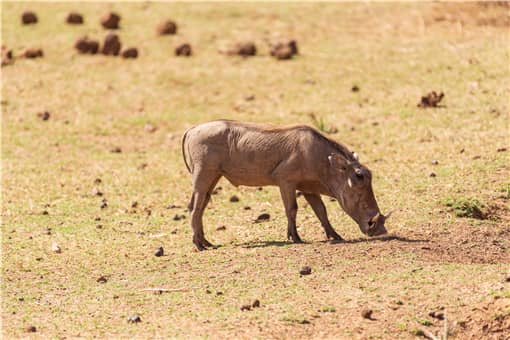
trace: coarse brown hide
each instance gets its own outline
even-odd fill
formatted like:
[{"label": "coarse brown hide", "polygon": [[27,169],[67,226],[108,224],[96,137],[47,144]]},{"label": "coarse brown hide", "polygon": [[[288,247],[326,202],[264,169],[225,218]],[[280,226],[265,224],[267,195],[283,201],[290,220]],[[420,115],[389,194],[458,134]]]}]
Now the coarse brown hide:
[{"label": "coarse brown hide", "polygon": [[194,234],[193,242],[200,251],[213,245],[204,238],[202,216],[205,208],[210,199],[210,195],[220,178],[224,177],[234,185],[257,186],[275,185],[279,187],[288,220],[288,238],[296,242],[302,242],[296,230],[296,216],[297,212],[296,191],[301,191],[323,226],[327,237],[337,240],[343,240],[330,225],[321,195],[334,197],[347,214],[357,222],[362,232],[370,236],[382,235],[387,232],[384,225],[386,218],[381,212],[375,199],[371,184],[372,176],[370,170],[359,162],[356,155],[345,146],[326,137],[317,130],[307,126],[277,127],[266,125],[224,120],[219,120],[198,125],[186,131],[182,140],[182,150],[185,163],[192,176],[193,191],[189,208],[191,212],[191,223]]}]

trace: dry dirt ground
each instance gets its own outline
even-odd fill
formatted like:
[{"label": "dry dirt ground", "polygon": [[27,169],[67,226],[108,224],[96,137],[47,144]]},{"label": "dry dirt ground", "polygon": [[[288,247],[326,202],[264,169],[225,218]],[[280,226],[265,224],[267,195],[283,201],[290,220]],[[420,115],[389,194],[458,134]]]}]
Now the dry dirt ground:
[{"label": "dry dirt ground", "polygon": [[[424,330],[438,335],[446,321],[428,315],[432,312],[445,314],[451,339],[510,339],[510,261],[509,100],[510,89],[508,4],[368,3],[307,4],[101,3],[2,3],[2,44],[14,51],[15,63],[2,68],[2,334],[4,338],[153,337],[406,339],[420,336]],[[397,209],[387,225],[391,235],[375,239],[365,238],[334,201],[326,201],[333,227],[348,241],[334,244],[326,242],[319,223],[303,199],[299,198],[298,229],[306,243],[297,245],[285,241],[286,221],[276,188],[235,188],[222,179],[205,216],[206,236],[220,248],[204,252],[194,251],[186,207],[190,194],[190,178],[180,156],[180,135],[191,125],[218,118],[285,124],[313,124],[356,151],[374,174],[374,190],[383,212]],[[99,24],[100,16],[111,9],[122,15],[119,33],[122,44],[139,47],[139,58],[130,60],[102,55],[78,55],[72,46],[79,36],[102,40],[107,33]],[[270,57],[267,42],[277,36],[296,38],[300,52],[293,60],[279,61]],[[217,53],[227,44],[250,39],[258,46],[257,57],[244,58]],[[437,108],[418,108],[421,97],[431,91],[444,92],[444,97]],[[177,36],[156,36],[156,26],[168,17],[178,22]],[[22,27],[19,16],[26,8],[37,12],[39,23]],[[64,22],[68,11],[82,12],[86,23],[72,27]],[[174,48],[184,41],[193,46],[193,57],[175,57]],[[32,60],[19,57],[26,47],[43,48],[44,57]],[[483,212],[484,220],[463,216],[477,209]],[[270,221],[253,223],[260,213],[270,213]],[[127,323],[127,318],[138,313],[141,323]],[[371,320],[361,317],[363,309],[372,309]],[[257,299],[261,307],[240,310]],[[303,266],[311,266],[310,276],[298,273]],[[160,287],[171,291],[155,293],[143,289]],[[164,257],[153,256],[158,247],[164,247]],[[46,111],[50,114],[47,121],[37,114]],[[240,202],[230,202],[231,195],[238,195]]]}]

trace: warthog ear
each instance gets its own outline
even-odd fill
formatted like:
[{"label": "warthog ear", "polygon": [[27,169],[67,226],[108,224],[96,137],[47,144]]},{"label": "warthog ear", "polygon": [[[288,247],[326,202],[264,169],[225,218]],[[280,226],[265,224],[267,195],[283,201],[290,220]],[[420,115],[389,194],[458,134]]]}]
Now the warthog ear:
[{"label": "warthog ear", "polygon": [[348,164],[348,162],[341,156],[335,153],[333,153],[327,157],[331,166],[339,170],[345,170],[345,169]]}]

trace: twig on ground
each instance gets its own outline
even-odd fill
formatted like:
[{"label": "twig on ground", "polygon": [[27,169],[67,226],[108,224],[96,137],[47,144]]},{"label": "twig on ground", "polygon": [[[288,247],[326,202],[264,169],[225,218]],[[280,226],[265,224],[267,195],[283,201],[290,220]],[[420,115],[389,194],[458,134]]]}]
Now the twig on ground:
[{"label": "twig on ground", "polygon": [[139,290],[142,291],[149,291],[162,293],[165,292],[187,292],[191,290],[195,290],[200,288],[198,287],[192,287],[190,288],[175,288],[171,289],[167,288],[146,288]]}]

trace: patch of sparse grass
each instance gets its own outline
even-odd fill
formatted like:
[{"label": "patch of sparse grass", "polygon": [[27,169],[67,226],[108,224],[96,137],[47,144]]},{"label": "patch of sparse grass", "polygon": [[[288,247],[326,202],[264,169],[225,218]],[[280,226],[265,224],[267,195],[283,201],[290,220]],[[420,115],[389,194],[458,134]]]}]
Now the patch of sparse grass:
[{"label": "patch of sparse grass", "polygon": [[478,199],[472,198],[460,198],[448,197],[442,200],[442,204],[450,208],[454,212],[457,217],[465,217],[479,219],[484,219],[487,217],[484,211],[485,207]]},{"label": "patch of sparse grass", "polygon": [[502,193],[502,197],[508,199],[510,199],[510,183],[506,183],[505,185],[501,187],[500,192]]},{"label": "patch of sparse grass", "polygon": [[310,113],[309,116],[312,122],[312,123],[318,130],[327,134],[333,134],[337,132],[338,132],[338,130],[335,126],[327,124],[325,120],[324,120],[322,116],[317,117],[314,113]]},{"label": "patch of sparse grass", "polygon": [[332,313],[336,312],[336,308],[332,306],[326,306],[321,309],[323,313],[324,312],[328,313]]},{"label": "patch of sparse grass", "polygon": [[430,320],[424,319],[417,319],[416,321],[420,324],[424,326],[431,326],[433,324]]}]

